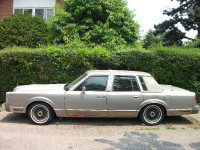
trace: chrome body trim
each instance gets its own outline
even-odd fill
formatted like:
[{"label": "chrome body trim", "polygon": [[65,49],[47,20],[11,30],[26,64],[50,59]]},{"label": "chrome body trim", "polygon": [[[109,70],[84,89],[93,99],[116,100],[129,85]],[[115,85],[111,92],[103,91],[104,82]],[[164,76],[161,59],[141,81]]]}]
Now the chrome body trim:
[{"label": "chrome body trim", "polygon": [[139,112],[138,110],[125,110],[127,111],[121,110],[123,111],[115,110],[111,110],[113,111],[108,111],[109,117],[112,118],[134,118],[138,116]]},{"label": "chrome body trim", "polygon": [[67,112],[67,116],[70,117],[108,117],[107,110],[91,110],[77,109],[79,110],[71,109],[67,109],[66,112]]}]

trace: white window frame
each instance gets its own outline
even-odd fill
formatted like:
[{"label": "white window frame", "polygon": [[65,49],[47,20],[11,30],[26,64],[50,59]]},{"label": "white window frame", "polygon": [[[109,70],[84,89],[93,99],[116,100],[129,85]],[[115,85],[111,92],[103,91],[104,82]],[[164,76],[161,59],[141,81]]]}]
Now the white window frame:
[{"label": "white window frame", "polygon": [[48,8],[40,7],[38,8],[13,8],[13,15],[15,13],[15,9],[22,9],[22,13],[24,14],[24,10],[27,9],[31,9],[32,11],[32,16],[35,16],[35,9],[44,9],[44,13],[43,18],[44,19],[50,20],[47,18],[47,11],[48,9],[52,9],[54,14],[55,12],[55,8]]}]

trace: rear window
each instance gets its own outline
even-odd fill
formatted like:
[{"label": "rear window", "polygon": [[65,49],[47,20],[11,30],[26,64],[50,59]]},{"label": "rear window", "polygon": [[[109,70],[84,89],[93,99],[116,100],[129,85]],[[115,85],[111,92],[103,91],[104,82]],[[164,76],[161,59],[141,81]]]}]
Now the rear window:
[{"label": "rear window", "polygon": [[143,90],[143,91],[147,91],[147,88],[143,79],[143,77],[139,77]]}]

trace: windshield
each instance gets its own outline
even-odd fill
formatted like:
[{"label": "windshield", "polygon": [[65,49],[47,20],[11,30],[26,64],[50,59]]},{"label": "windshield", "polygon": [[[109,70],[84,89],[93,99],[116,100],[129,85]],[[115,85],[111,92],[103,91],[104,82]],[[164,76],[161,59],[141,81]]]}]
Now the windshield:
[{"label": "windshield", "polygon": [[85,77],[88,75],[85,73],[71,83],[65,86],[64,88],[67,92],[69,90],[80,81]]}]

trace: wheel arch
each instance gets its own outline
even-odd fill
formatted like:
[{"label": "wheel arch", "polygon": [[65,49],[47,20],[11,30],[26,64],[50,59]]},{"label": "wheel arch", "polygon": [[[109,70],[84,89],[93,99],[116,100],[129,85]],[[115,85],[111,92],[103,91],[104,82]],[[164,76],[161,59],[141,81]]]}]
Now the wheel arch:
[{"label": "wheel arch", "polygon": [[28,110],[33,103],[35,103],[39,102],[48,104],[52,109],[54,112],[55,113],[54,109],[53,109],[55,104],[49,99],[44,97],[35,97],[30,99],[29,99],[26,104],[26,108],[25,112],[27,113]]},{"label": "wheel arch", "polygon": [[142,103],[138,106],[138,110],[139,114],[138,112],[137,117],[139,116],[140,112],[142,112],[142,111],[146,106],[153,105],[158,105],[162,107],[164,111],[164,116],[168,115],[167,114],[168,105],[163,101],[158,99],[149,99],[151,100],[147,100]]}]

